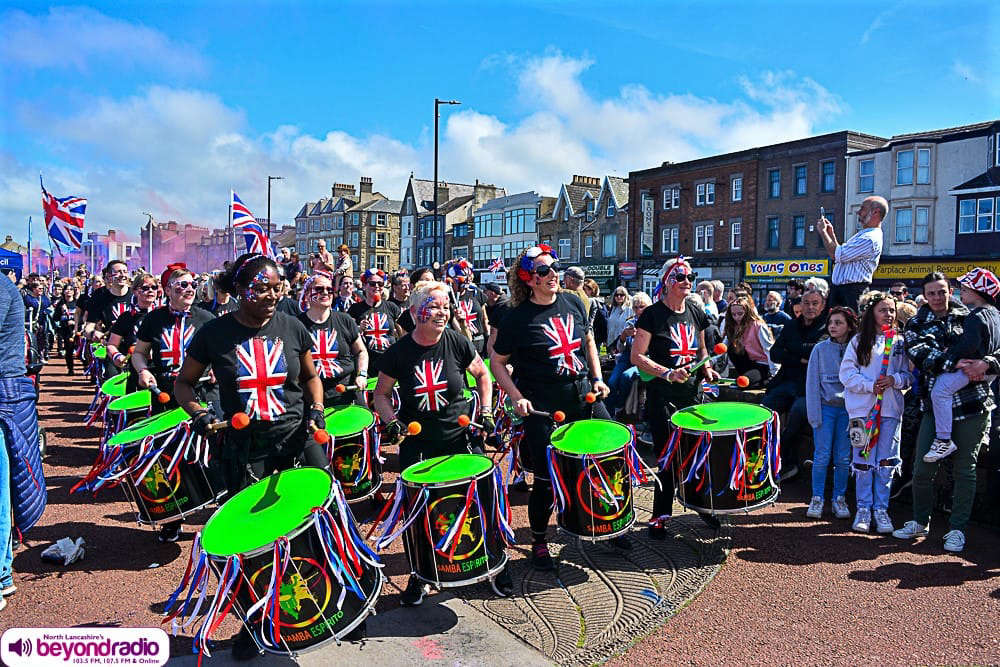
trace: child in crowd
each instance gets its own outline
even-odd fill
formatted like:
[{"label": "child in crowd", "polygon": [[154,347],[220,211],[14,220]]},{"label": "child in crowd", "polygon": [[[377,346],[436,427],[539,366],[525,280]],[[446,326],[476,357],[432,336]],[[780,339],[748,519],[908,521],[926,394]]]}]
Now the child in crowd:
[{"label": "child in crowd", "polygon": [[[852,528],[857,532],[869,533],[873,514],[877,533],[888,534],[894,530],[888,511],[891,481],[900,466],[899,443],[903,405],[903,390],[909,388],[912,379],[902,337],[890,329],[895,326],[896,308],[895,300],[884,292],[868,292],[862,299],[861,307],[863,312],[858,334],[851,339],[840,367],[839,377],[845,388],[845,405],[851,422],[852,464],[856,482],[857,509]],[[867,436],[858,438],[857,419],[866,422],[881,392],[882,398],[876,441],[866,455]],[[889,363],[883,369],[883,357],[887,341],[882,327],[889,327],[892,334]]]},{"label": "child in crowd", "polygon": [[818,343],[812,350],[807,368],[806,390],[807,416],[814,433],[814,459],[812,471],[812,497],[805,515],[811,518],[821,518],[824,506],[826,480],[831,461],[833,466],[832,506],[835,516],[840,519],[850,518],[850,511],[846,501],[846,496],[851,450],[848,434],[848,415],[844,399],[844,385],[840,382],[839,372],[849,341],[858,331],[858,319],[853,310],[843,307],[833,307],[828,315],[827,328],[829,338]]},{"label": "child in crowd", "polygon": [[[930,394],[934,414],[936,437],[929,450],[923,457],[924,462],[932,463],[950,455],[958,449],[951,439],[952,429],[952,406],[955,393],[969,384],[969,377],[955,366],[962,359],[977,360],[1000,349],[1000,313],[995,305],[1000,292],[1000,280],[990,271],[980,268],[975,268],[958,279],[961,302],[971,310],[964,320],[962,337],[947,351],[943,365],[944,372],[935,378]],[[986,376],[986,381],[992,381],[997,376]]]},{"label": "child in crowd", "polygon": [[742,375],[748,378],[751,388],[760,388],[769,380],[773,368],[768,354],[775,341],[770,329],[759,314],[751,297],[741,292],[734,294],[729,304],[725,321],[724,341],[728,344],[728,357],[733,364],[737,375]]}]

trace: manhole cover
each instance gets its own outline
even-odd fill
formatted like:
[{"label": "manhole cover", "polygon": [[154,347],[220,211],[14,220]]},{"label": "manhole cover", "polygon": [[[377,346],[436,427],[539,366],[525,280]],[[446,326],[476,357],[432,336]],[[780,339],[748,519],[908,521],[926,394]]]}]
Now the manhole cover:
[{"label": "manhole cover", "polygon": [[[625,552],[599,543],[586,543],[558,534],[550,544],[550,550],[558,565],[556,572],[537,572],[529,566],[526,558],[513,559],[510,568],[516,594],[508,599],[497,598],[485,584],[455,591],[456,595],[555,662],[570,665],[600,663],[619,653],[664,622],[701,591],[718,570],[729,551],[730,537],[727,525],[718,534],[703,524],[696,515],[675,506],[675,518],[670,522],[666,541],[649,541],[644,529],[632,532],[633,550]],[[652,490],[643,488],[634,493],[638,526],[644,526],[652,511]]]}]

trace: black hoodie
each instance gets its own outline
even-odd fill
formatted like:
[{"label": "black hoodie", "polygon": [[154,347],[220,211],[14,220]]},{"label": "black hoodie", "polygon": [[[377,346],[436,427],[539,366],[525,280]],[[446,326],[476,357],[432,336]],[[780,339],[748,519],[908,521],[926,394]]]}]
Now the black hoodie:
[{"label": "black hoodie", "polygon": [[808,327],[800,316],[785,325],[770,352],[771,361],[781,366],[777,374],[772,379],[769,388],[785,382],[796,382],[803,397],[805,395],[807,362],[814,346],[827,336],[826,325],[828,311],[824,310]]}]

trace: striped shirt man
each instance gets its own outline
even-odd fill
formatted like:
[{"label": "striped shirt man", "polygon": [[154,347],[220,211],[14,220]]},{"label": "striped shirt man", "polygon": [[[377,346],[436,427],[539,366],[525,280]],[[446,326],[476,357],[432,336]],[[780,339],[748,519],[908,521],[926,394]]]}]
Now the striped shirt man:
[{"label": "striped shirt man", "polygon": [[881,255],[883,244],[883,232],[881,227],[871,227],[862,229],[842,245],[836,247],[834,260],[835,264],[832,275],[832,284],[841,285],[857,283],[871,283]]}]

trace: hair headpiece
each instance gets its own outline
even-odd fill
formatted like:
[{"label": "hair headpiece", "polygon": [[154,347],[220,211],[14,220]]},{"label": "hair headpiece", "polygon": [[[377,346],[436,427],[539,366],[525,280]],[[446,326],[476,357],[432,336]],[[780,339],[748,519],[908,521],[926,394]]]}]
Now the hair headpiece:
[{"label": "hair headpiece", "polygon": [[960,285],[976,291],[988,297],[995,303],[1000,293],[1000,281],[994,273],[986,269],[976,267],[957,279]]},{"label": "hair headpiece", "polygon": [[542,254],[549,254],[554,260],[558,260],[558,257],[552,248],[546,244],[540,244],[527,249],[524,254],[517,269],[518,276],[523,282],[527,283],[531,281],[531,276],[534,265],[534,260]]}]

